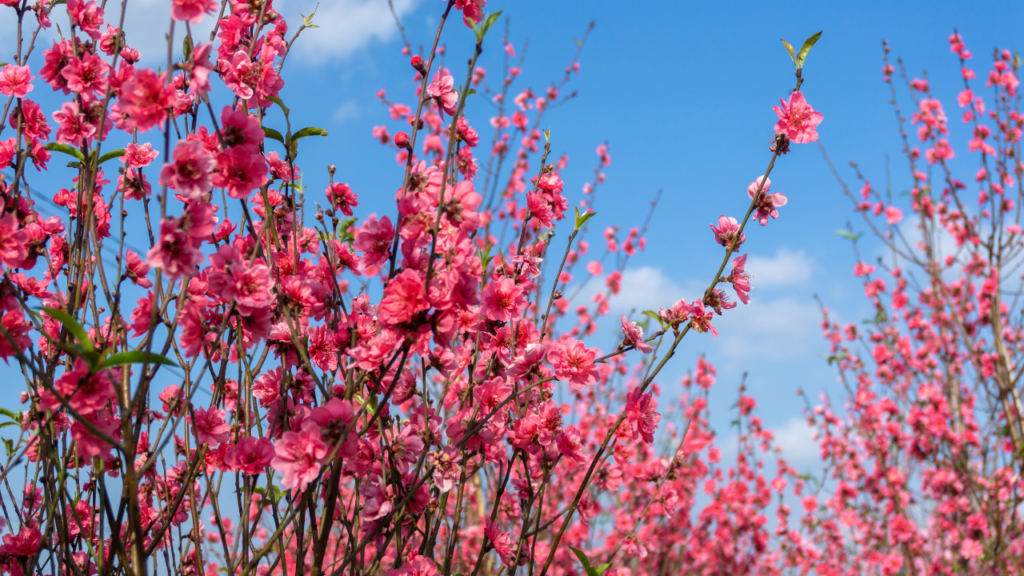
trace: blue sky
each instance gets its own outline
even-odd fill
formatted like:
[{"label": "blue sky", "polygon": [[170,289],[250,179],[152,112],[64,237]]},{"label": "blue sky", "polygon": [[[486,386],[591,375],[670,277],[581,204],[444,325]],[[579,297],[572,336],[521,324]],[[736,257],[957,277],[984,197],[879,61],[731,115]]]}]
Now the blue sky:
[{"label": "blue sky", "polygon": [[[723,214],[740,216],[747,204],[746,185],[764,170],[775,116],[771,108],[793,86],[792,65],[778,39],[798,43],[820,29],[825,32],[807,61],[804,94],[825,115],[820,140],[846,179],[854,179],[847,161],[856,160],[870,180],[884,186],[887,153],[894,192],[910,187],[886,84],[881,81],[881,42],[886,39],[914,77],[927,68],[935,94],[945,103],[959,162],[966,154],[966,132],[959,123],[954,96],[960,88],[957,60],[948,50],[947,38],[956,26],[975,55],[974,68],[983,77],[992,48],[1015,48],[1024,11],[1021,3],[886,2],[771,4],[761,2],[689,3],[489,1],[488,11],[502,9],[511,20],[511,39],[519,52],[528,40],[524,73],[514,86],[540,91],[562,74],[591,18],[597,22],[581,57],[582,73],[571,81],[578,98],[545,116],[556,154],[566,153],[571,161],[563,176],[571,201],[577,201],[595,163],[594,147],[608,141],[613,155],[592,228],[640,225],[657,190],[664,191],[648,235],[648,250],[632,261],[620,310],[656,308],[699,295],[722,256],[707,226]],[[820,356],[828,350],[820,336],[816,294],[845,321],[858,321],[869,314],[852,273],[853,256],[848,242],[833,233],[850,221],[860,227],[816,145],[794,145],[772,173],[773,188],[789,197],[780,220],[748,229],[747,246],[754,273],[754,302],[719,321],[720,338],[696,334],[658,382],[669,390],[702,352],[719,367],[719,383],[712,396],[717,430],[727,435],[728,409],[743,371],[764,418],[800,463],[813,455],[794,390],[837,392],[834,373]],[[402,180],[392,152],[370,138],[374,124],[399,129],[374,96],[383,87],[393,100],[411,104],[411,73],[385,0],[333,0],[322,3],[315,21],[322,27],[304,33],[286,67],[283,100],[293,109],[292,125],[317,125],[331,132],[325,140],[303,147],[298,161],[314,194],[326,186],[326,165],[338,165],[338,177],[360,195],[360,215],[394,212],[393,193]],[[166,0],[137,0],[129,4],[128,39],[156,67],[168,21]],[[395,3],[413,46],[430,43],[444,4],[439,0],[400,0]],[[461,72],[473,33],[456,21],[445,30],[446,64]],[[502,55],[498,29],[491,33],[481,64],[498,75]],[[312,12],[311,0],[276,2],[296,28],[299,14]],[[0,61],[11,53],[11,22],[6,11],[0,21]],[[480,127],[493,112],[481,98],[470,102],[469,117]],[[57,168],[52,176],[36,177],[40,189],[56,191],[63,173]],[[39,81],[33,96],[45,103],[57,101]],[[959,172],[966,177],[976,170],[970,157]],[[617,311],[605,331],[616,329]]]}]

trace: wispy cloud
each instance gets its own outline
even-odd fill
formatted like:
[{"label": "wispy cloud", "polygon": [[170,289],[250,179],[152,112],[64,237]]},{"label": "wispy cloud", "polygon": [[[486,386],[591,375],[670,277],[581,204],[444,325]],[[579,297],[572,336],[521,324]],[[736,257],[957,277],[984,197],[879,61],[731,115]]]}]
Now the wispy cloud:
[{"label": "wispy cloud", "polygon": [[754,288],[763,288],[801,285],[807,283],[812,277],[814,265],[813,260],[803,251],[792,251],[781,247],[774,256],[769,257],[754,255],[748,256],[747,271],[751,275]]},{"label": "wispy cloud", "polygon": [[[320,64],[326,61],[346,58],[373,43],[389,41],[399,33],[393,16],[386,0],[332,0],[328,1],[308,0],[289,0],[279,3],[279,9],[296,28],[300,23],[299,14],[310,15],[316,7],[316,12],[313,23],[320,27],[305,31],[294,47],[297,60],[304,64]],[[393,0],[394,8],[399,17],[406,15],[414,9],[420,0]]]}]

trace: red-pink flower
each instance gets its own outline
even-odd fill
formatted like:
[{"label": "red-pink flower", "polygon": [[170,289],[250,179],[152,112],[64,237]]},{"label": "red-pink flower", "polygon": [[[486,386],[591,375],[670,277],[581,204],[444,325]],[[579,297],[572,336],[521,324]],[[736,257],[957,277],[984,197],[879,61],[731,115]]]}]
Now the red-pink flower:
[{"label": "red-pink flower", "polygon": [[17,535],[11,534],[7,534],[3,536],[3,540],[4,544],[0,547],[0,552],[14,556],[33,556],[39,551],[42,541],[42,535],[34,520],[31,524],[23,525]]},{"label": "red-pink flower", "polygon": [[627,418],[624,423],[628,423],[634,440],[640,440],[649,445],[653,441],[653,435],[662,416],[657,411],[657,402],[650,392],[643,394],[640,388],[635,388],[627,394],[627,401],[625,411]]},{"label": "red-pink flower", "polygon": [[486,0],[455,0],[455,8],[463,12],[464,22],[470,28],[472,23],[480,23],[483,18],[484,9],[486,5]]},{"label": "red-pink flower", "polygon": [[580,341],[572,338],[568,338],[552,344],[547,354],[547,360],[554,368],[557,379],[567,381],[574,390],[579,391],[585,387],[595,383],[598,376],[598,370],[595,361],[598,350],[594,348],[588,348]]},{"label": "red-pink flower", "polygon": [[326,194],[333,208],[340,211],[347,216],[353,216],[352,207],[359,206],[358,197],[351,189],[348,184],[342,183],[334,183],[326,189]]},{"label": "red-pink flower", "polygon": [[620,319],[624,337],[623,345],[627,347],[632,346],[642,353],[647,354],[653,351],[652,347],[644,341],[642,328],[634,322],[630,322],[624,314]]},{"label": "red-pink flower", "polygon": [[25,231],[20,229],[17,215],[13,213],[8,213],[0,218],[0,262],[12,268],[21,267],[28,254],[28,236]]},{"label": "red-pink flower", "polygon": [[184,276],[195,276],[197,267],[202,261],[203,257],[201,252],[192,246],[188,232],[181,227],[178,219],[166,219],[161,222],[158,243],[147,252],[147,261],[150,266],[161,269],[168,278],[175,280]]},{"label": "red-pink flower", "polygon": [[159,151],[152,149],[152,144],[147,142],[142,144],[130,143],[125,147],[125,155],[119,158],[120,161],[130,167],[137,168],[147,167],[158,155]]},{"label": "red-pink flower", "polygon": [[134,283],[144,288],[152,288],[152,283],[146,277],[151,267],[146,262],[142,261],[137,253],[127,248],[125,262],[126,267],[125,276]]},{"label": "red-pink flower", "polygon": [[588,463],[588,459],[584,451],[584,444],[580,432],[576,427],[570,426],[560,433],[555,438],[555,444],[559,452],[565,457],[575,461],[578,464],[583,465]]},{"label": "red-pink flower", "polygon": [[252,190],[262,187],[267,181],[267,167],[257,148],[253,146],[238,146],[220,152],[217,156],[217,164],[218,170],[213,176],[213,186],[225,188],[229,197],[235,199],[245,198]]},{"label": "red-pink flower", "polygon": [[144,132],[156,126],[162,125],[167,118],[168,110],[173,106],[175,99],[174,89],[166,84],[166,73],[158,76],[152,69],[145,69],[137,72],[133,78],[123,83],[121,87],[119,101],[121,111],[128,126],[136,129],[140,132]]},{"label": "red-pink flower", "polygon": [[786,134],[793,143],[802,144],[813,142],[818,139],[816,128],[823,120],[822,113],[815,111],[806,101],[802,93],[795,90],[790,96],[788,102],[780,100],[782,107],[775,106],[774,110],[780,120],[774,126],[774,131]]},{"label": "red-pink flower", "polygon": [[433,82],[428,85],[427,92],[430,96],[437,100],[438,104],[444,111],[450,115],[454,115],[457,110],[459,97],[457,92],[454,88],[454,79],[446,70],[442,69],[435,75]]},{"label": "red-pink flower", "polygon": [[258,119],[248,113],[243,109],[233,109],[229,106],[224,106],[221,115],[221,140],[225,147],[230,147],[250,145],[256,147],[263,143],[265,136]]},{"label": "red-pink flower", "polygon": [[207,410],[201,407],[197,408],[193,411],[194,422],[193,431],[199,445],[206,445],[212,448],[223,442],[227,442],[231,426],[226,421],[226,413],[224,409],[219,409],[214,406]]},{"label": "red-pink flower", "polygon": [[429,309],[430,305],[425,294],[423,279],[420,273],[414,270],[406,269],[392,279],[384,290],[384,295],[379,308],[379,317],[388,324],[398,324],[410,321],[417,313]]},{"label": "red-pink flower", "polygon": [[362,270],[380,265],[387,261],[390,255],[391,242],[394,237],[394,230],[390,218],[386,216],[379,220],[372,216],[365,221],[363,230],[357,235],[352,247],[356,250],[364,253],[360,261],[360,266]]},{"label": "red-pink flower", "polygon": [[85,141],[90,140],[96,133],[96,127],[88,122],[85,114],[79,111],[79,105],[75,102],[64,102],[60,110],[53,112],[53,118],[59,125],[56,135],[56,140],[61,143],[68,144],[75,147],[81,147]]},{"label": "red-pink flower", "polygon": [[45,410],[57,411],[63,406],[61,399],[80,414],[91,415],[99,411],[107,405],[108,401],[114,398],[115,390],[108,371],[103,371],[90,375],[89,365],[83,359],[77,358],[72,369],[67,371],[53,383],[53,391],[43,389],[40,393],[40,406]]},{"label": "red-pink flower", "polygon": [[201,22],[206,14],[210,14],[217,8],[218,4],[215,0],[171,0],[172,5],[171,12],[172,19],[179,21],[187,21],[193,24]]},{"label": "red-pink flower", "polygon": [[499,322],[508,322],[518,317],[526,305],[526,300],[523,294],[523,288],[517,285],[514,280],[506,276],[501,276],[497,279],[491,281],[481,295],[482,307],[482,312],[488,320]]},{"label": "red-pink flower", "polygon": [[739,299],[745,304],[749,304],[750,300],[749,293],[751,289],[750,280],[750,276],[745,273],[745,266],[747,255],[745,254],[734,259],[732,263],[733,269],[728,279],[733,285]]},{"label": "red-pink flower", "polygon": [[31,71],[29,66],[19,66],[15,64],[6,64],[0,71],[0,93],[6,96],[13,96],[17,98],[23,98],[34,88],[31,82],[35,77],[31,75]]},{"label": "red-pink flower", "polygon": [[460,464],[462,457],[458,449],[453,446],[448,446],[442,450],[431,453],[427,455],[427,460],[433,467],[433,477],[434,483],[441,494],[450,491],[460,479],[461,473],[461,468]]},{"label": "red-pink flower", "polygon": [[328,446],[322,441],[318,430],[304,430],[300,432],[286,431],[274,446],[275,456],[270,464],[273,468],[284,475],[281,484],[283,488],[304,491],[310,483],[316,479],[319,474],[321,466],[320,462],[328,453]]},{"label": "red-pink flower", "polygon": [[510,533],[501,531],[488,517],[485,532],[487,539],[490,540],[495,551],[501,559],[504,566],[513,566],[515,557],[515,547],[516,543],[512,538]]},{"label": "red-pink flower", "polygon": [[266,467],[270,465],[276,454],[273,443],[267,439],[263,438],[243,437],[236,444],[229,447],[224,457],[225,464],[233,471],[251,475],[257,475],[262,473]]},{"label": "red-pink flower", "polygon": [[19,310],[13,310],[5,313],[0,321],[0,323],[6,331],[7,335],[0,334],[0,357],[6,360],[17,353],[20,353],[31,346],[31,340],[27,335],[32,327],[25,319],[23,313]]},{"label": "red-pink flower", "polygon": [[73,21],[94,40],[99,40],[101,34],[99,30],[103,24],[104,18],[104,13],[102,8],[98,6],[94,0],[91,0],[87,3],[82,0],[67,0],[67,10]]},{"label": "red-pink flower", "polygon": [[71,58],[66,66],[62,67],[61,74],[65,78],[67,86],[71,91],[81,93],[89,92],[102,95],[107,91],[108,82],[109,65],[101,58],[95,54],[87,53],[80,58]]},{"label": "red-pink flower", "polygon": [[[769,218],[778,219],[778,214],[777,207],[784,206],[787,202],[787,197],[780,193],[769,193],[771,185],[770,179],[765,180],[764,176],[759,176],[752,183],[748,185],[748,196],[753,200],[760,187],[760,194],[758,197],[757,206],[754,217],[762,226],[766,226]],[[763,187],[761,187],[762,181],[764,181]]]},{"label": "red-pink flower", "polygon": [[[713,223],[710,227],[715,235],[716,240],[720,245],[728,247],[736,240],[737,233],[739,232],[739,224],[735,218],[722,215],[719,219],[717,228]],[[738,241],[733,249],[735,251],[745,242],[746,238],[745,234],[741,234]]]}]

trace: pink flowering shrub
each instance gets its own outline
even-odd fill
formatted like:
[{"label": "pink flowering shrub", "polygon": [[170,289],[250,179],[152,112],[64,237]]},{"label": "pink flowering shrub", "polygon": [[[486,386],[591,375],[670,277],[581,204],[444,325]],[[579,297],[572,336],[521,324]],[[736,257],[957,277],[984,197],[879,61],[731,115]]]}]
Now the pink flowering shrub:
[{"label": "pink flowering shrub", "polygon": [[[859,183],[852,189],[841,180],[843,191],[878,240],[885,257],[871,258],[854,233],[844,232],[855,245],[854,276],[859,278],[874,316],[864,324],[839,325],[824,308],[823,329],[847,396],[839,404],[825,396],[805,413],[819,443],[826,473],[808,498],[790,539],[818,574],[865,572],[888,574],[1020,574],[1024,569],[1024,525],[1019,504],[1024,496],[1024,408],[1020,377],[1024,346],[1020,294],[1022,176],[1021,141],[1024,119],[1020,111],[1019,58],[1007,50],[996,50],[982,88],[971,65],[972,54],[956,32],[948,39],[964,85],[955,101],[968,136],[958,164],[949,114],[926,80],[908,77],[901,60],[892,65],[886,45],[883,79],[891,89],[912,188],[905,202],[874,184],[852,165]],[[901,110],[909,104],[897,85],[905,87],[913,110],[908,123]],[[961,179],[954,174],[966,166],[970,175]]]},{"label": "pink flowering shrub", "polygon": [[[723,258],[703,294],[605,323],[621,336],[605,351],[591,343],[630,258],[646,247],[645,228],[604,230],[604,252],[615,256],[597,297],[574,308],[568,291],[590,244],[590,206],[612,160],[607,145],[597,147],[598,164],[579,207],[571,207],[548,134],[540,130],[549,108],[570,99],[563,90],[580,68],[574,59],[562,80],[541,91],[512,92],[520,65],[503,68],[497,93],[488,89],[478,57],[495,44],[484,0],[451,0],[436,7],[442,14],[431,50],[410,57],[412,107],[378,94],[393,123],[373,129],[373,139],[396,153],[394,208],[387,215],[363,214],[360,197],[381,192],[353,189],[332,166],[323,177],[304,174],[296,161],[324,130],[292,126],[282,65],[308,20],[292,33],[270,0],[171,0],[170,17],[188,39],[164,70],[142,67],[130,30],[117,30],[126,3],[67,0],[68,23],[52,46],[37,45],[54,3],[4,0],[2,17],[21,21],[15,61],[0,69],[0,90],[7,98],[0,124],[0,263],[0,355],[26,382],[20,410],[2,409],[19,432],[5,440],[2,572],[19,576],[165,573],[183,575],[497,574],[602,573],[610,562],[616,574],[776,572],[785,567],[811,568],[808,550],[789,539],[775,547],[767,509],[783,523],[789,509],[779,500],[796,473],[783,460],[769,482],[762,457],[778,454],[745,394],[738,404],[741,437],[735,465],[725,468],[709,427],[706,394],[716,378],[713,365],[701,360],[678,394],[662,396],[656,380],[688,335],[717,334],[714,319],[748,301],[751,284],[740,249],[748,223],[777,220],[788,197],[770,190],[770,172],[792,143],[814,142],[822,118],[801,94],[803,50],[793,92],[779,109],[767,167],[728,207],[747,212],[719,218],[705,245]],[[448,24],[472,27],[476,48],[466,70],[442,68],[436,60],[439,39]],[[61,215],[44,218],[32,176],[69,160],[68,182],[51,198]],[[471,90],[487,93],[499,107],[489,126],[473,125],[465,114]],[[31,99],[48,86],[67,101],[47,112]],[[217,18],[213,43],[193,37],[187,26]],[[599,260],[586,264],[590,278],[605,273]],[[285,123],[268,122],[271,107],[284,114]]]}]

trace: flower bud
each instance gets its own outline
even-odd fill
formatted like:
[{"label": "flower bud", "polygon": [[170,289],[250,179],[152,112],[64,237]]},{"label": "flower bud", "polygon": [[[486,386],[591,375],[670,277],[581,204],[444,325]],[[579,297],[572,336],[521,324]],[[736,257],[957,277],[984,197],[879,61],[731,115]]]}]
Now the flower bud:
[{"label": "flower bud", "polygon": [[415,55],[411,58],[410,62],[413,68],[419,72],[425,75],[425,70],[423,66],[423,59],[420,55]]},{"label": "flower bud", "polygon": [[397,133],[394,138],[394,142],[399,148],[403,148],[408,149],[410,144],[409,143],[409,136],[406,132],[402,131]]}]

